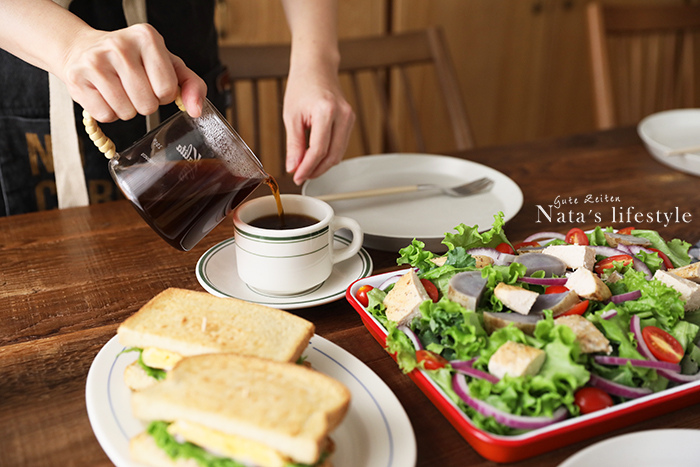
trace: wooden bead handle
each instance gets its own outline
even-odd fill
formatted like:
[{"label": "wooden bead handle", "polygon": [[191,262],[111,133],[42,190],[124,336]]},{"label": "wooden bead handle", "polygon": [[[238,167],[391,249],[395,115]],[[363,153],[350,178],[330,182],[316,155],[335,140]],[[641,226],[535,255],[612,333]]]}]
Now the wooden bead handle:
[{"label": "wooden bead handle", "polygon": [[[116,154],[116,147],[112,140],[108,138],[100,128],[92,116],[85,110],[83,110],[82,115],[85,128],[88,135],[100,152],[104,154],[107,159],[112,159]],[[179,109],[184,112],[186,111],[182,100],[180,92],[178,92],[175,102]]]}]

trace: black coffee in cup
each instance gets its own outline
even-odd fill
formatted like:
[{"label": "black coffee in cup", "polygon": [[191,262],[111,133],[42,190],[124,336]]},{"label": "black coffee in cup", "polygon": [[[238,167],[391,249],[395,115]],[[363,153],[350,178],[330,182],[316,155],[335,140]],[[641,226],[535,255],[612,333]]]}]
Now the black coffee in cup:
[{"label": "black coffee in cup", "polygon": [[286,230],[307,227],[319,222],[319,220],[313,217],[303,214],[285,213],[283,215],[273,214],[259,217],[249,222],[249,225],[259,228],[275,230]]}]

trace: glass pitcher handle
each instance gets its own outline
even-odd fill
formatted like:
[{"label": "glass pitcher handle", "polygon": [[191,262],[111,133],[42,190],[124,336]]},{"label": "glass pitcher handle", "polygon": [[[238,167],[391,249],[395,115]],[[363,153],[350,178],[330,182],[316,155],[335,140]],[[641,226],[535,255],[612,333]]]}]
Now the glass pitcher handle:
[{"label": "glass pitcher handle", "polygon": [[[112,159],[116,154],[116,147],[112,140],[106,136],[92,116],[85,110],[83,110],[82,115],[85,128],[88,135],[100,152],[104,154],[107,159]],[[180,89],[178,92],[175,102],[179,109],[184,112],[186,111],[181,96]]]}]

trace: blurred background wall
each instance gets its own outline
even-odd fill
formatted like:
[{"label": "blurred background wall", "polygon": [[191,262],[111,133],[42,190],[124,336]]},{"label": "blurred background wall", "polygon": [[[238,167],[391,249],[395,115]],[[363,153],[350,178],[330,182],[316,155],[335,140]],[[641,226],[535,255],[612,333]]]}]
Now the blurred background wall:
[{"label": "blurred background wall", "polygon": [[[348,37],[396,32],[436,25],[443,27],[460,83],[477,146],[497,145],[549,138],[594,130],[590,68],[586,35],[585,6],[588,0],[339,0],[339,37]],[[218,22],[221,43],[238,44],[287,42],[290,36],[279,0],[219,0]],[[428,146],[433,153],[449,152],[446,122],[435,106],[439,104],[425,85],[426,92],[417,101],[424,123],[430,128]],[[611,4],[674,4],[693,3],[688,0],[605,0]],[[352,141],[346,157],[359,155],[359,146]],[[377,141],[375,152],[381,152],[380,130],[373,136]],[[273,115],[279,109],[271,108],[269,132],[276,123]],[[239,131],[246,138],[245,122],[241,122]],[[260,156],[268,167],[273,162],[266,162],[263,148]],[[399,111],[396,125],[402,125]]]}]

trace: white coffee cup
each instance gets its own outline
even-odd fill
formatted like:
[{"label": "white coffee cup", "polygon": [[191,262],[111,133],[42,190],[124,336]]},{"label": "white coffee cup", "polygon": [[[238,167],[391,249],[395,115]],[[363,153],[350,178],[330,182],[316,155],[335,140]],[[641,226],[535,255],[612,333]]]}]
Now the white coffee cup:
[{"label": "white coffee cup", "polygon": [[[273,295],[293,295],[302,293],[320,286],[331,274],[334,264],[349,259],[360,250],[363,240],[363,234],[359,225],[354,219],[336,216],[331,206],[325,202],[315,198],[301,195],[286,194],[281,196],[284,213],[306,215],[319,221],[311,225],[292,229],[272,229],[253,226],[249,223],[264,216],[277,214],[277,205],[274,196],[255,198],[240,205],[233,213],[236,260],[239,277],[250,287],[259,293]],[[352,240],[350,244],[341,248],[334,248],[334,233],[341,229],[348,229],[352,234]]]}]

